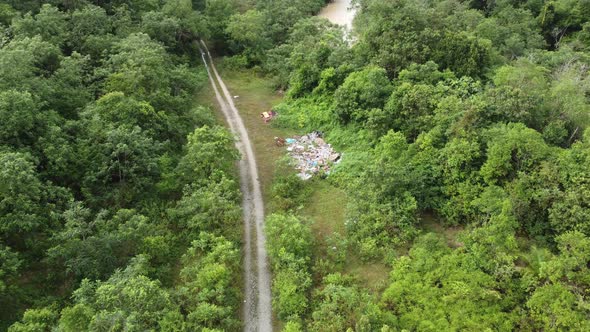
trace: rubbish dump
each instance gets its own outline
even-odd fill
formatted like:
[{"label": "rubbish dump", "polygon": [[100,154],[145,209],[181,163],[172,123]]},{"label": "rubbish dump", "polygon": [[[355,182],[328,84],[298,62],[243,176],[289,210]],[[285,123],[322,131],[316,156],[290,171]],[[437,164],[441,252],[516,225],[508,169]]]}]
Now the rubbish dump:
[{"label": "rubbish dump", "polygon": [[266,124],[267,123],[274,117],[277,115],[277,112],[273,110],[269,111],[271,112],[262,112],[260,115],[260,116]]},{"label": "rubbish dump", "polygon": [[295,168],[299,171],[298,175],[301,179],[306,180],[310,179],[313,175],[317,174],[328,175],[333,165],[339,163],[342,155],[334,151],[330,144],[326,143],[323,138],[323,133],[317,131],[301,136],[295,136],[284,140],[287,145],[287,150],[289,154],[293,159],[295,164]]},{"label": "rubbish dump", "polygon": [[275,137],[274,140],[275,140],[275,144],[279,147],[281,147],[285,145],[286,141],[285,139],[279,137]]}]

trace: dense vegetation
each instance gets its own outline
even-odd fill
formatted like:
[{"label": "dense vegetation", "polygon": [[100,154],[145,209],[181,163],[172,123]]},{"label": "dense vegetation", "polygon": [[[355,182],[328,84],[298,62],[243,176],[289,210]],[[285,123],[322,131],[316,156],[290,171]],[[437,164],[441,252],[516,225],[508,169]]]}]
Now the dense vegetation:
[{"label": "dense vegetation", "polygon": [[240,196],[233,166],[237,156],[230,133],[216,124],[211,111],[194,103],[194,95],[208,82],[192,42],[199,37],[210,37],[215,31],[218,11],[235,4],[221,1],[202,2],[178,1],[49,1],[41,5],[39,1],[0,1],[0,329],[14,331],[131,331],[164,330],[168,331],[239,330],[240,276]]},{"label": "dense vegetation", "polygon": [[[315,243],[311,220],[299,214],[310,186],[284,171],[275,178],[266,229],[273,276],[273,307],[285,331],[590,330],[590,2],[566,0],[426,0],[359,0],[353,41],[345,41],[342,29],[312,15],[325,3],[320,0],[275,1],[177,0],[89,1],[85,0],[21,1],[0,0],[0,321],[12,331],[239,330],[240,198],[233,167],[237,156],[227,130],[217,126],[210,111],[194,103],[193,95],[207,82],[193,42],[201,36],[221,55],[226,68],[246,67],[268,76],[286,96],[274,125],[306,131],[321,130],[345,155],[327,181],[348,193],[346,232],[330,234],[325,243]],[[352,251],[366,262],[384,262],[391,270],[388,281],[369,290],[345,269]]]},{"label": "dense vegetation", "polygon": [[[268,50],[261,67],[273,76],[278,87],[286,90],[286,101],[277,107],[280,115],[275,124],[304,131],[323,130],[330,141],[345,151],[343,162],[327,179],[349,193],[345,234],[335,234],[319,257],[310,257],[316,244],[309,236],[309,221],[298,215],[299,194],[306,186],[289,177],[276,179],[274,194],[280,213],[268,217],[269,247],[274,274],[275,311],[286,322],[285,330],[334,331],[416,330],[421,331],[471,330],[590,330],[590,200],[590,38],[590,3],[586,1],[556,1],[360,0],[355,24],[356,34],[351,44],[342,40],[342,30],[317,17],[297,21],[285,42]],[[383,261],[391,267],[388,283],[373,293],[346,272],[347,247],[367,261]],[[439,225],[433,233],[431,223]]]}]

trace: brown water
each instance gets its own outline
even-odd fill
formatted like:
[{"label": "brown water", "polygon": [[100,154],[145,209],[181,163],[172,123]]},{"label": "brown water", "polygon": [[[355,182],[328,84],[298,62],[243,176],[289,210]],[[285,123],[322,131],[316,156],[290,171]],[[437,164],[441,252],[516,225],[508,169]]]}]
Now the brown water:
[{"label": "brown water", "polygon": [[333,0],[329,3],[319,12],[318,16],[323,17],[327,19],[333,23],[344,26],[347,32],[350,32],[352,28],[352,22],[354,18],[356,13],[356,9],[350,9],[352,0]]}]

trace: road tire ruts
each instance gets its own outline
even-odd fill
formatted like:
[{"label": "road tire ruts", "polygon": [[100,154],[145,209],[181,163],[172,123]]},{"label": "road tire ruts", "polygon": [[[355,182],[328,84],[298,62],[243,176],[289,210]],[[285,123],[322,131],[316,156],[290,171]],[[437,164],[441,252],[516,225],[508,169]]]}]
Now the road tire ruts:
[{"label": "road tire ruts", "polygon": [[218,103],[231,131],[236,137],[236,147],[242,156],[239,162],[240,184],[243,197],[242,203],[244,220],[244,296],[244,331],[251,332],[257,331],[264,332],[272,332],[272,314],[270,280],[271,280],[266,249],[266,240],[264,232],[264,207],[255,156],[247,131],[227,87],[224,83],[216,69],[205,43],[201,39],[199,47],[201,51],[201,56]]}]

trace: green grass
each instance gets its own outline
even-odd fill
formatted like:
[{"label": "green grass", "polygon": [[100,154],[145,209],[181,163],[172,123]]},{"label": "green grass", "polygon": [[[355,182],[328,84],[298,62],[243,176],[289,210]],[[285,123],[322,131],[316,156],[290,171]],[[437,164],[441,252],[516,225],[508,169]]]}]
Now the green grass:
[{"label": "green grass", "polygon": [[[274,137],[289,137],[296,134],[305,134],[296,130],[274,127],[271,123],[265,124],[260,117],[260,113],[269,110],[282,101],[283,97],[276,92],[268,79],[250,70],[239,71],[224,69],[222,65],[218,65],[218,69],[232,96],[240,96],[233,100],[240,113],[246,127],[256,155],[259,175],[267,213],[270,213],[271,188],[277,167],[277,161],[285,156],[286,152],[284,147],[277,147],[274,142]],[[334,186],[325,180],[314,179],[306,182],[310,189],[310,194],[300,213],[313,221],[312,228],[315,238],[314,256],[320,258],[325,257],[326,247],[326,238],[336,232],[341,234],[345,234],[345,212],[348,198],[344,191]],[[377,293],[384,288],[390,269],[384,264],[377,262],[362,262],[354,250],[349,250],[343,272],[356,276],[363,286]],[[196,98],[202,104],[218,110],[218,106],[211,87],[207,86]],[[216,112],[220,123],[224,121],[221,112]],[[275,319],[275,328],[279,328],[281,323]]]},{"label": "green grass", "polygon": [[[276,168],[276,161],[284,157],[286,153],[284,148],[278,147],[274,144],[274,137],[287,137],[304,132],[275,127],[270,124],[265,124],[260,118],[260,113],[269,110],[282,101],[283,97],[276,93],[268,79],[249,70],[239,71],[225,70],[220,66],[220,72],[232,95],[239,95],[234,101],[241,115],[255,150],[265,201],[269,202],[272,183]],[[324,244],[325,238],[335,232],[345,234],[345,211],[347,203],[347,197],[344,191],[332,185],[327,181],[315,179],[307,182],[311,189],[311,193],[301,212],[305,216],[313,220],[312,228],[318,243]],[[360,280],[370,283],[377,282],[386,278],[389,271],[385,265],[378,263],[365,263],[359,260],[354,252],[350,252],[346,271],[358,276]]]},{"label": "green grass", "polygon": [[465,229],[461,226],[453,226],[445,227],[438,218],[434,215],[430,213],[422,213],[420,216],[420,223],[419,227],[422,231],[435,233],[441,235],[446,241],[448,246],[455,248],[461,247],[463,244],[459,242],[458,237],[459,233]]},{"label": "green grass", "polygon": [[[314,253],[315,257],[325,258],[325,251],[330,249],[326,241],[328,237],[335,233],[345,234],[345,215],[348,198],[345,192],[325,181],[314,181],[310,183],[313,189],[311,197],[302,210],[302,215],[309,217],[313,220],[312,229],[316,238],[317,245],[314,249]],[[362,261],[354,249],[349,249],[347,253],[346,263],[342,272],[355,276],[361,283],[365,289],[378,293],[385,287],[390,268],[380,262],[366,262]]]},{"label": "green grass", "polygon": [[[261,112],[268,111],[275,105],[281,102],[282,96],[276,93],[270,83],[265,79],[252,71],[238,71],[224,70],[223,66],[217,65],[218,69],[232,96],[240,96],[233,100],[239,111],[253,146],[257,162],[259,177],[262,188],[266,211],[269,212],[270,193],[277,160],[284,156],[284,148],[277,147],[274,142],[274,137],[284,137],[291,136],[294,132],[275,128],[269,123],[265,123],[260,117]],[[195,98],[202,104],[217,110],[216,117],[221,124],[225,121],[215,98],[214,92],[210,84]],[[280,321],[275,317],[273,326],[276,331],[281,329]]]},{"label": "green grass", "polygon": [[323,180],[313,181],[309,183],[312,188],[312,192],[301,213],[313,219],[312,229],[317,238],[323,240],[328,236],[335,232],[344,234],[345,209],[347,202],[347,197],[345,192],[335,187]]},{"label": "green grass", "polygon": [[391,268],[380,262],[365,262],[361,261],[357,254],[349,250],[347,265],[344,271],[345,273],[356,276],[364,288],[375,294],[380,294],[388,286],[388,279]]},{"label": "green grass", "polygon": [[[274,137],[287,137],[293,135],[294,131],[276,128],[269,123],[264,123],[260,117],[260,113],[268,111],[275,105],[281,102],[282,96],[276,93],[268,80],[252,71],[247,70],[241,71],[224,70],[222,66],[218,66],[219,71],[231,94],[238,97],[233,100],[240,113],[243,121],[247,129],[249,137],[253,145],[257,161],[258,170],[265,202],[269,201],[272,182],[277,160],[285,155],[284,148],[275,146]],[[212,90],[210,86],[197,97],[203,104],[208,105],[215,109],[219,109]],[[216,112],[219,119],[223,121],[221,112]]]}]

